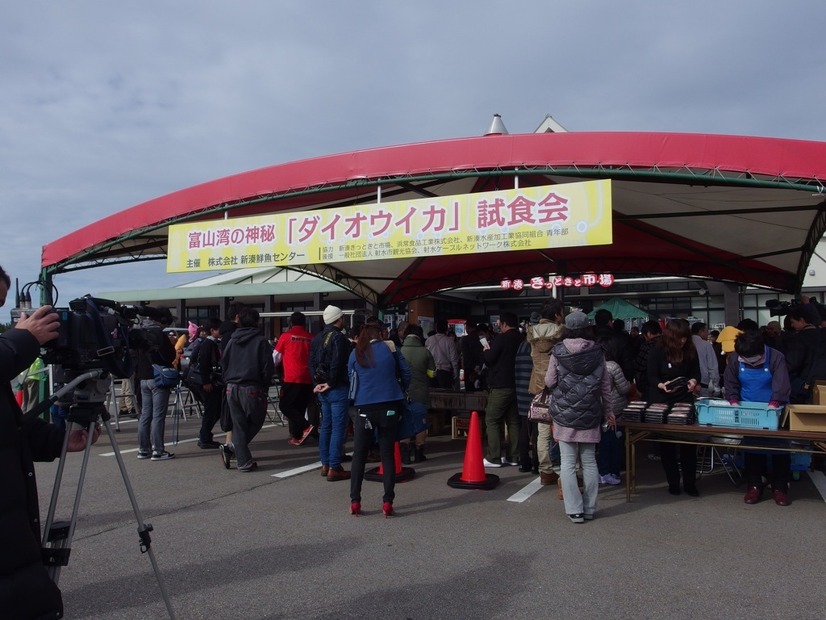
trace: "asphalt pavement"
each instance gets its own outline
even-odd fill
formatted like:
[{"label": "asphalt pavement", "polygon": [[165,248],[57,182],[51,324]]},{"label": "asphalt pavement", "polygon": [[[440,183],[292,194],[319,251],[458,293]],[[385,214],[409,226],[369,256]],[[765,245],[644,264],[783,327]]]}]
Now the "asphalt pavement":
[{"label": "asphalt pavement", "polygon": [[[349,515],[349,482],[329,482],[321,477],[315,440],[298,447],[287,444],[287,428],[268,422],[251,447],[260,469],[250,474],[224,469],[217,450],[201,450],[196,443],[198,418],[181,422],[179,445],[166,445],[177,457],[169,461],[136,460],[136,421],[122,421],[116,438],[143,522],[153,526],[151,547],[177,619],[391,619],[634,618],[821,619],[826,617],[826,598],[823,594],[826,504],[818,488],[826,489],[821,472],[804,473],[791,487],[792,506],[781,508],[768,498],[754,507],[742,503],[743,487],[736,488],[719,467],[699,479],[700,498],[668,495],[659,463],[647,460],[645,445],[639,448],[637,492],[628,504],[623,487],[600,487],[597,519],[580,525],[569,522],[554,487],[540,487],[537,477],[508,467],[495,470],[501,483],[491,491],[453,489],[446,480],[463,469],[465,442],[442,435],[428,439],[427,462],[413,465],[416,477],[396,487],[396,516],[386,520],[381,513],[381,482],[364,482],[362,517]],[[141,619],[169,617],[149,555],[140,551],[137,521],[110,441],[104,434],[90,455],[70,561],[59,576],[68,618]],[[69,517],[83,455],[69,454],[60,491],[58,518]],[[55,463],[37,465],[42,514],[46,512],[54,480]]]}]

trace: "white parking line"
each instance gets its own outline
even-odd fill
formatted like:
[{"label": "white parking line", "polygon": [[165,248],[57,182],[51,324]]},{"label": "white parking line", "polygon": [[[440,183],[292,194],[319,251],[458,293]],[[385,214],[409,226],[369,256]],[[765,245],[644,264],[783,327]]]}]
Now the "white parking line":
[{"label": "white parking line", "polygon": [[507,501],[516,502],[520,503],[530,498],[530,497],[541,489],[541,481],[540,477],[536,477],[522,489],[508,498]]},{"label": "white parking line", "polygon": [[826,475],[821,471],[811,471],[807,473],[824,500],[826,502]]},{"label": "white parking line", "polygon": [[[286,478],[312,471],[321,467],[322,463],[320,461],[312,464],[299,467],[281,472],[273,474],[271,474],[271,477],[282,478]],[[350,453],[345,453],[349,456],[352,456],[352,452]]]},{"label": "white parking line", "polygon": [[321,467],[321,461],[315,463],[277,473],[271,475],[271,477],[282,478],[286,478],[308,472]]},{"label": "white parking line", "polygon": [[[126,454],[135,453],[139,451],[138,447],[132,449],[120,450],[121,455]],[[190,438],[192,439],[179,440],[176,445],[187,443],[197,442],[199,438]],[[110,452],[106,453],[102,453],[100,456],[110,457],[115,455],[115,452]],[[276,424],[262,426],[262,430],[275,427]],[[224,437],[227,433],[221,433],[213,435],[215,438]],[[170,441],[169,445],[173,445]]]}]

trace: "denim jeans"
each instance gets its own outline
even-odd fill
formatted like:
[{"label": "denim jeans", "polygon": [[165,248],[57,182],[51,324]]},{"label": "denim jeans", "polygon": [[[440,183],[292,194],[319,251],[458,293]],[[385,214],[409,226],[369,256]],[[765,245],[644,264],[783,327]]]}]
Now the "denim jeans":
[{"label": "denim jeans", "polygon": [[[599,485],[599,476],[595,457],[596,449],[596,444],[590,443],[576,443],[559,441],[560,455],[560,475],[566,514],[595,514],[597,503],[597,496]],[[577,480],[576,471],[577,460],[581,462],[584,486],[584,493],[580,492]]]},{"label": "denim jeans", "polygon": [[348,414],[348,406],[349,386],[344,386],[331,389],[318,395],[321,406],[321,425],[319,431],[319,449],[321,464],[333,467],[340,467],[349,419]]},{"label": "denim jeans", "polygon": [[167,415],[170,392],[168,388],[157,387],[153,379],[139,381],[142,398],[142,407],[141,414],[138,424],[139,451],[144,452],[155,452],[159,453],[164,451],[164,443],[165,421]]}]

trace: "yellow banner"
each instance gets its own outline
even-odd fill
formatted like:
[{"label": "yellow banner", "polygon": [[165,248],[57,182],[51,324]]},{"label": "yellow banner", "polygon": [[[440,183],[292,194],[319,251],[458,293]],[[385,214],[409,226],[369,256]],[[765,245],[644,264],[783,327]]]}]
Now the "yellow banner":
[{"label": "yellow banner", "polygon": [[173,225],[169,229],[167,271],[173,273],[390,259],[611,244],[612,240],[612,208],[610,179],[566,184],[307,211]]}]

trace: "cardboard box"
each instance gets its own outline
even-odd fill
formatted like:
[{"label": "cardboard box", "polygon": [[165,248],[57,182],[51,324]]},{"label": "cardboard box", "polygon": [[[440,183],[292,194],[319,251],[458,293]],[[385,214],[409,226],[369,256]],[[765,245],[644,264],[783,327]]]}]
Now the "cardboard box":
[{"label": "cardboard box", "polygon": [[826,405],[826,385],[822,381],[818,381],[815,385],[813,390],[812,397],[812,403],[815,405]]},{"label": "cardboard box", "polygon": [[787,408],[789,420],[789,427],[791,431],[823,432],[826,433],[826,405],[788,405]]}]

